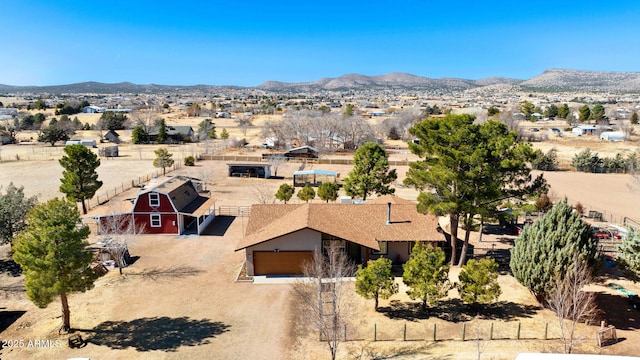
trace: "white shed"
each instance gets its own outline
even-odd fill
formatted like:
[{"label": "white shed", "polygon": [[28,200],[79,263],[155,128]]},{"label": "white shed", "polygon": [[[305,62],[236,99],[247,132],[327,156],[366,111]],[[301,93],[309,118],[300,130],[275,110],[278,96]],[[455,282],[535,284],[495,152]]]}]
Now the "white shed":
[{"label": "white shed", "polygon": [[625,133],[621,131],[605,131],[600,134],[600,140],[613,141],[624,141],[626,137]]}]

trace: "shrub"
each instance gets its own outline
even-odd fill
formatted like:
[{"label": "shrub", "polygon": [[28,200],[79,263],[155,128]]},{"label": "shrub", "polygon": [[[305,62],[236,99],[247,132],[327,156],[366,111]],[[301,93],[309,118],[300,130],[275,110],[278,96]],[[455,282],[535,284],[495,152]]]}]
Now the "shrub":
[{"label": "shrub", "polygon": [[186,156],[184,159],[184,165],[187,166],[194,166],[195,164],[195,160],[194,156]]}]

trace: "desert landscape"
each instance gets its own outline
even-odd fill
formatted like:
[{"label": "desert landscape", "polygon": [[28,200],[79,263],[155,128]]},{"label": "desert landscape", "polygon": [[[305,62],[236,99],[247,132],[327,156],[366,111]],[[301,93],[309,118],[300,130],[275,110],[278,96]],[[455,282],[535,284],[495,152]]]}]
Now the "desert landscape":
[{"label": "desert landscape", "polygon": [[[120,275],[114,270],[97,280],[94,290],[71,296],[72,325],[87,343],[82,349],[70,349],[66,343],[67,336],[59,335],[60,313],[55,303],[44,309],[37,309],[20,290],[22,278],[17,269],[10,267],[8,246],[2,246],[2,282],[4,287],[18,291],[4,291],[2,339],[21,339],[60,340],[61,344],[46,348],[28,347],[3,349],[1,355],[6,359],[83,357],[100,358],[200,358],[213,356],[220,359],[273,359],[322,358],[326,356],[326,347],[301,325],[305,315],[298,312],[290,284],[285,282],[265,285],[236,281],[243,262],[243,253],[232,251],[242,236],[246,217],[222,217],[217,218],[204,236],[188,237],[141,235],[129,243],[130,254],[138,259]],[[387,301],[381,301],[381,312],[375,312],[371,303],[354,294],[354,329],[350,329],[347,341],[340,345],[340,358],[377,358],[396,355],[406,359],[445,356],[452,359],[468,359],[481,351],[483,358],[512,359],[521,351],[551,352],[560,350],[555,315],[537,305],[533,296],[510,275],[504,273],[499,280],[503,290],[498,304],[481,314],[447,310],[456,303],[451,300],[425,314],[406,306],[412,303],[402,291]],[[565,197],[606,212],[609,216],[638,218],[640,195],[632,176],[623,174],[596,174],[563,171],[546,173],[554,201]],[[180,167],[170,173],[199,177],[208,172],[208,187],[218,206],[246,206],[256,203],[260,193],[274,193],[280,184],[291,180],[292,173],[300,167],[299,163],[286,163],[278,171],[285,179],[240,179],[226,177],[226,162],[206,160],[197,162],[195,167]],[[594,288],[602,299],[603,319],[616,326],[621,342],[602,348],[595,346],[594,326],[580,330],[584,341],[578,349],[591,353],[636,355],[637,327],[636,314],[608,316],[611,310],[626,306],[624,300],[605,285],[612,280],[637,293],[640,287],[614,274],[603,273]],[[53,154],[50,159],[10,161],[1,164],[0,182],[4,187],[10,182],[24,186],[27,194],[37,194],[41,201],[60,195],[57,191],[61,169]],[[142,173],[153,173],[152,146],[144,146],[142,160],[134,155],[103,160],[98,172],[106,188],[117,187]],[[90,215],[109,212],[110,206],[136,195],[137,188],[121,191],[106,204],[91,209]],[[477,248],[509,248],[510,239],[486,234],[480,244],[475,235]],[[400,185],[408,167],[398,166],[397,196],[414,201],[418,192]],[[351,166],[307,164],[307,168],[329,169],[346,175]],[[188,144],[169,147],[174,154],[190,153],[200,146]],[[3,155],[24,150],[24,146],[3,147]],[[412,155],[400,151],[390,155],[390,159],[402,160]],[[467,339],[483,339],[460,341],[461,323],[467,324]],[[438,324],[440,340],[432,342],[430,330]],[[35,147],[31,153],[48,150],[52,154],[61,148]],[[513,338],[518,324],[522,327],[521,340]],[[494,327],[494,340],[488,340],[488,326]],[[375,343],[372,335],[374,323],[378,329]],[[454,281],[458,272],[453,268],[450,275]],[[543,340],[546,325],[550,340]],[[91,242],[99,241],[99,236],[92,235]],[[448,299],[457,298],[453,289]],[[407,341],[402,341],[405,325]]]}]

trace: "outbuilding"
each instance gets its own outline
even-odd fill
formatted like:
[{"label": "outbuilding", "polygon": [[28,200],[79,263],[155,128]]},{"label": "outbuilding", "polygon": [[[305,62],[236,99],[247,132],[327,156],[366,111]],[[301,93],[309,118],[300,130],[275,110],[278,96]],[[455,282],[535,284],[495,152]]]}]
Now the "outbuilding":
[{"label": "outbuilding", "polygon": [[310,170],[301,170],[293,172],[293,183],[294,187],[310,185],[311,186],[319,186],[325,182],[331,182],[336,183],[339,175],[337,172],[325,170],[315,169]]},{"label": "outbuilding", "polygon": [[600,140],[613,141],[623,141],[626,139],[626,135],[624,132],[620,131],[605,131],[600,134]]},{"label": "outbuilding", "polygon": [[264,178],[266,179],[271,177],[271,164],[255,163],[228,163],[228,177],[247,177]]}]

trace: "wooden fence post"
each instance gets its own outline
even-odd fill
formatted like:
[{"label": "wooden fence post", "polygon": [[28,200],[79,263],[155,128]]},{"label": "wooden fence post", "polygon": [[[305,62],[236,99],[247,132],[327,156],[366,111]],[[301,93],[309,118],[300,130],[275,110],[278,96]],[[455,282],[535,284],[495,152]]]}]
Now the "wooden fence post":
[{"label": "wooden fence post", "polygon": [[495,323],[491,322],[490,331],[490,340],[493,340],[493,330],[494,324]]},{"label": "wooden fence post", "polygon": [[544,340],[547,340],[548,338],[548,323],[545,323],[545,329],[544,336]]},{"label": "wooden fence post", "polygon": [[373,340],[374,342],[377,341],[377,325],[378,324],[374,323],[374,340]]},{"label": "wooden fence post", "polygon": [[405,322],[404,324],[403,339],[403,341],[406,341],[407,326]]},{"label": "wooden fence post", "polygon": [[436,326],[437,326],[435,322],[434,324],[433,329],[433,340],[434,342],[437,341],[436,330],[437,329]]},{"label": "wooden fence post", "polygon": [[521,329],[521,323],[522,322],[518,321],[517,333],[517,337],[518,341],[520,339]]},{"label": "wooden fence post", "polygon": [[466,324],[467,323],[463,323],[462,326],[462,341],[465,341]]}]

